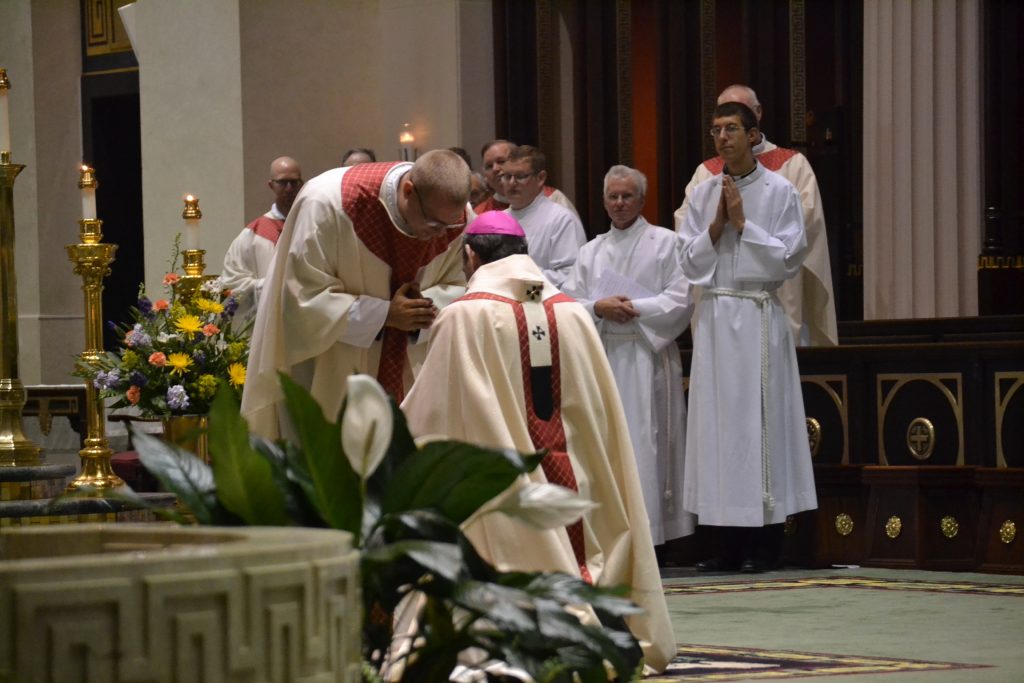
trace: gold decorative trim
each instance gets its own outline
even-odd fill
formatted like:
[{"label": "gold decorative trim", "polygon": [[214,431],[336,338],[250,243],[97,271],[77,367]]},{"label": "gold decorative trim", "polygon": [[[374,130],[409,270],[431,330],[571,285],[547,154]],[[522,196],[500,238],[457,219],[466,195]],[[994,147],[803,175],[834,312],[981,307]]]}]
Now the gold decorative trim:
[{"label": "gold decorative trim", "polygon": [[[995,410],[995,429],[996,461],[997,467],[1002,468],[1008,467],[1003,446],[1003,424],[1008,405],[1017,393],[1024,385],[1024,372],[995,372],[994,376]],[[1004,393],[1002,385],[1006,381],[1013,381]]]},{"label": "gold decorative trim", "polygon": [[87,0],[85,4],[85,24],[83,28],[86,40],[86,57],[123,52],[130,52],[132,49],[130,41],[113,0]]},{"label": "gold decorative trim", "polygon": [[807,143],[806,111],[806,66],[805,21],[805,0],[789,0],[790,91],[790,137],[792,143]]},{"label": "gold decorative trim", "polygon": [[945,537],[949,539],[956,537],[959,531],[959,524],[955,517],[948,515],[940,519],[940,530]]},{"label": "gold decorative trim", "polygon": [[997,256],[983,255],[979,255],[977,270],[984,270],[1017,269],[1024,269],[1024,255]]},{"label": "gold decorative trim", "polygon": [[717,91],[715,61],[715,49],[716,39],[715,32],[716,14],[715,10],[716,0],[701,0],[700,9],[700,75],[701,105],[702,115],[699,122],[700,136],[704,158],[710,158],[716,155],[714,141],[705,132],[709,124],[717,102]]},{"label": "gold decorative trim", "polygon": [[616,57],[617,71],[618,153],[619,163],[634,166],[634,137],[632,72],[633,68],[632,57],[632,23],[631,0],[616,0]]},{"label": "gold decorative trim", "polygon": [[818,420],[812,417],[805,417],[807,429],[810,453],[812,458],[816,457],[820,449],[822,431],[820,423]]},{"label": "gold decorative trim", "polygon": [[839,414],[842,430],[843,448],[840,460],[840,464],[849,464],[849,429],[847,391],[847,375],[801,375],[801,383],[813,384],[823,389],[832,400]]},{"label": "gold decorative trim", "polygon": [[556,169],[562,169],[558,153],[559,147],[557,138],[556,113],[561,110],[560,103],[556,101],[556,75],[559,69],[559,33],[556,28],[557,19],[550,0],[537,0],[535,7],[535,28],[538,53],[543,52],[543,56],[538,56],[536,63],[537,80],[536,85],[538,132],[537,146],[548,154],[549,166],[554,160]]},{"label": "gold decorative trim", "polygon": [[910,422],[906,433],[906,444],[912,457],[920,461],[926,461],[930,458],[934,451],[936,440],[935,428],[931,421],[922,417],[917,417]]},{"label": "gold decorative trim", "polygon": [[[963,414],[963,382],[962,373],[904,373],[886,374],[880,373],[876,377],[878,425],[877,430],[879,464],[885,466],[890,465],[884,442],[885,421],[888,409],[893,399],[906,384],[916,381],[923,381],[937,387],[953,410],[957,431],[958,447],[956,461],[957,466],[964,465],[965,452]],[[954,386],[953,391],[943,382],[951,382]],[[886,383],[893,383],[887,388]]]},{"label": "gold decorative trim", "polygon": [[854,522],[851,516],[846,513],[840,513],[835,516],[834,523],[836,531],[839,535],[844,537],[850,535],[854,529]]},{"label": "gold decorative trim", "polygon": [[1000,541],[1005,544],[1010,544],[1015,540],[1017,533],[1015,521],[1007,519],[1001,525],[998,532]]},{"label": "gold decorative trim", "polygon": [[900,534],[902,530],[902,521],[900,517],[896,516],[891,516],[886,522],[884,529],[887,536],[891,539],[896,539]]}]

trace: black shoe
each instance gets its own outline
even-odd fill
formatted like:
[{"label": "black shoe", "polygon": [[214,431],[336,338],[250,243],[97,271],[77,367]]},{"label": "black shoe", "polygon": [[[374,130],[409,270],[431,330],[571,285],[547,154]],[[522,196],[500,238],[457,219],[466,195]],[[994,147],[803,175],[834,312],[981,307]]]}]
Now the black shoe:
[{"label": "black shoe", "polygon": [[715,557],[707,560],[697,562],[695,566],[697,572],[711,572],[734,571],[740,567],[739,562],[731,562],[719,557]]},{"label": "black shoe", "polygon": [[765,573],[768,569],[767,564],[761,560],[748,558],[741,563],[740,570],[743,573]]}]

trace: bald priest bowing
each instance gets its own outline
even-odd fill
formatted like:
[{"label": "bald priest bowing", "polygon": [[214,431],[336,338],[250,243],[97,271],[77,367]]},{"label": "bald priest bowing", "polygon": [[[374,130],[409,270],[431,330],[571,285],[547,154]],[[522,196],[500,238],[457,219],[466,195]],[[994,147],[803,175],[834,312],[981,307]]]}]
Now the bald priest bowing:
[{"label": "bald priest bowing", "polygon": [[255,323],[242,410],[253,431],[273,439],[281,434],[277,405],[281,398],[276,373],[283,370],[309,389],[329,417],[336,416],[342,403],[346,376],[355,372],[375,375],[386,390],[400,400],[412,382],[412,360],[419,334],[431,326],[439,306],[464,292],[460,239],[467,220],[466,204],[470,193],[470,171],[461,158],[448,150],[434,150],[411,163],[370,163],[330,170],[309,181],[297,197],[285,223]]},{"label": "bald priest bowing", "polygon": [[[480,554],[503,570],[562,571],[598,585],[630,585],[633,599],[647,611],[627,622],[643,648],[647,665],[660,672],[674,656],[675,648],[629,434],[619,396],[601,341],[585,308],[557,290],[526,253],[526,236],[515,218],[503,212],[485,212],[466,229],[464,260],[470,277],[467,294],[445,308],[434,322],[427,359],[403,406],[414,436],[438,434],[488,447],[514,448],[522,453],[548,449],[540,469],[529,476],[569,488],[598,505],[571,526],[543,531],[494,513],[480,517],[464,530]],[[439,399],[438,387],[446,387]]]}]

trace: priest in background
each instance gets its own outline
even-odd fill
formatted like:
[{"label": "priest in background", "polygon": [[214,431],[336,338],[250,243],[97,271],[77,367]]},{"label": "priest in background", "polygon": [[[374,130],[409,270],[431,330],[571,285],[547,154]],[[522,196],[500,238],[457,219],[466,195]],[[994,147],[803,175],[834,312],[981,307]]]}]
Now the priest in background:
[{"label": "priest in background", "polygon": [[[807,254],[801,269],[794,277],[784,282],[777,294],[789,317],[797,346],[835,346],[838,342],[836,315],[827,234],[822,203],[815,175],[806,157],[795,150],[778,147],[769,141],[759,129],[759,137],[752,151],[762,166],[777,173],[794,185],[800,196],[808,247]],[[719,155],[698,166],[686,188],[684,202],[675,214],[676,230],[680,228],[684,220],[693,190],[699,183],[720,173],[725,162]],[[737,102],[746,106],[753,111],[759,126],[763,111],[755,92],[746,85],[731,85],[720,94],[717,103]]]},{"label": "priest in background", "polygon": [[286,218],[303,183],[301,169],[298,163],[292,157],[282,156],[271,162],[268,186],[274,194],[275,200],[269,211],[248,224],[229,246],[224,261],[221,278],[224,288],[232,290],[238,304],[236,318],[244,323],[251,322],[255,317],[258,301]]},{"label": "priest in background", "polygon": [[330,170],[309,181],[297,198],[286,222],[256,320],[241,409],[255,433],[275,439],[289,426],[278,408],[282,398],[277,373],[284,371],[309,390],[330,419],[336,417],[343,402],[346,376],[353,373],[374,374],[386,390],[400,400],[412,382],[415,357],[425,354],[426,336],[439,308],[464,292],[460,237],[467,221],[471,171],[459,157],[448,150],[432,150],[413,163],[390,162],[368,163]]},{"label": "priest in background", "polygon": [[656,545],[691,534],[695,525],[694,516],[682,508],[684,463],[686,410],[682,379],[682,364],[676,340],[689,324],[693,309],[689,296],[690,286],[679,264],[679,241],[672,230],[649,224],[641,214],[648,180],[640,171],[620,164],[610,169],[604,179],[604,206],[611,220],[611,229],[584,245],[564,290],[583,304],[595,322],[610,363],[623,404],[638,468],[653,540]]},{"label": "priest in background", "polygon": [[683,272],[703,292],[694,320],[683,502],[685,509],[698,515],[698,523],[712,527],[718,554],[697,564],[698,571],[740,570],[753,573],[771,568],[780,559],[785,517],[817,506],[796,353],[789,321],[776,293],[783,282],[798,275],[808,249],[799,197],[793,185],[757,162],[751,149],[760,137],[753,111],[741,104],[728,102],[716,107],[710,132],[725,163],[722,173],[695,186],[681,230]]},{"label": "priest in background", "polygon": [[464,529],[479,553],[502,570],[561,571],[601,586],[628,585],[633,599],[647,612],[626,620],[644,651],[646,665],[659,672],[666,667],[676,650],[623,409],[604,351],[586,310],[556,289],[526,253],[527,239],[516,220],[504,212],[486,212],[468,227],[463,249],[469,283],[467,294],[442,310],[435,322],[425,363],[403,406],[414,436],[439,435],[488,447],[511,448],[524,452],[548,449],[542,464],[528,479],[559,484],[598,504],[568,527],[540,530],[499,514],[482,515]]},{"label": "priest in background", "polygon": [[546,156],[539,148],[523,145],[513,149],[504,163],[499,177],[503,192],[509,203],[507,211],[523,227],[530,245],[530,255],[546,276],[557,287],[561,287],[575,262],[579,249],[586,243],[586,235],[579,218],[572,212],[548,198],[543,191],[547,179]]},{"label": "priest in background", "polygon": [[[517,145],[513,142],[501,139],[496,139],[485,144],[481,150],[484,178],[490,191],[489,195],[479,203],[474,203],[474,210],[477,215],[486,211],[507,209],[509,205],[508,199],[504,196],[502,186],[499,179],[503,165],[507,160],[512,151]],[[578,213],[573,204],[563,192],[546,183],[541,191],[552,201],[566,208],[578,217]]]}]

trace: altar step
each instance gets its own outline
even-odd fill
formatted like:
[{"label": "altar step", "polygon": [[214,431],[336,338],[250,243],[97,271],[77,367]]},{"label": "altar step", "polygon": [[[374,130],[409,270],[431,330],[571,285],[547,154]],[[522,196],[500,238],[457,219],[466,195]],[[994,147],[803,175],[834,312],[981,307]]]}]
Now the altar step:
[{"label": "altar step", "polygon": [[[36,466],[0,467],[0,528],[36,525],[106,522],[151,522],[159,520],[152,511],[119,501],[96,498],[73,498],[61,499],[69,480],[76,474],[76,468],[72,465],[41,464]],[[176,500],[175,495],[168,493],[147,493],[139,495],[150,504],[162,507],[174,507]]]},{"label": "altar step", "polygon": [[838,466],[819,465],[815,467],[819,509],[795,517],[787,535],[786,558],[791,563],[808,566],[856,565],[877,567],[1024,574],[1024,542],[1019,532],[1024,520],[1024,468]]}]

